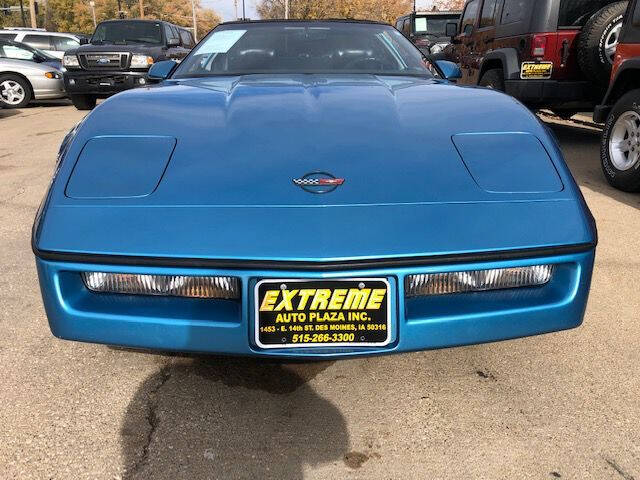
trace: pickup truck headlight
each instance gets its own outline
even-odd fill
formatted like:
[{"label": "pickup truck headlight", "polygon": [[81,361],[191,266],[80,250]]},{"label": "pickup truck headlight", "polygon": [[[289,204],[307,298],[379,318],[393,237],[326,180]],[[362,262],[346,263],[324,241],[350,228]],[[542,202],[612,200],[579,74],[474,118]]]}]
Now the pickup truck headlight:
[{"label": "pickup truck headlight", "polygon": [[137,54],[133,54],[131,58],[130,68],[149,68],[154,62],[153,58],[149,56]]},{"label": "pickup truck headlight", "polygon": [[69,68],[79,68],[80,66],[79,61],[76,55],[70,54],[68,55],[64,55],[63,58],[62,63],[64,67]]}]

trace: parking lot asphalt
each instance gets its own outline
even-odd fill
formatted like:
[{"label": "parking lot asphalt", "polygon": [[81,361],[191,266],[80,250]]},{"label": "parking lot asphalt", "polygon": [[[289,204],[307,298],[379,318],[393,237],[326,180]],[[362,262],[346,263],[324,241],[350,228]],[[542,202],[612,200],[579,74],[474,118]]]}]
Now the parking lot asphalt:
[{"label": "parking lot asphalt", "polygon": [[158,354],[56,340],[50,333],[41,303],[30,241],[32,219],[49,182],[61,138],[85,114],[62,102],[15,111],[0,110],[0,432],[0,479],[175,479],[179,478],[260,479],[640,479],[640,196],[615,191],[606,184],[599,167],[599,132],[583,124],[551,122],[570,166],[598,222],[600,239],[591,295],[584,325],[571,331],[500,343],[403,355],[333,362],[280,364],[246,359]]}]

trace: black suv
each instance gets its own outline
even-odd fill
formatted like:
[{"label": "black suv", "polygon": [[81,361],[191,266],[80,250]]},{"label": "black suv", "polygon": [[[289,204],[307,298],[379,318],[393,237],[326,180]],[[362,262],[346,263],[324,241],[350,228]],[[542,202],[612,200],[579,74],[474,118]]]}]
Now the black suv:
[{"label": "black suv", "polygon": [[616,46],[628,2],[615,0],[467,0],[458,30],[447,50],[448,56],[462,65],[463,77],[458,83],[485,86],[504,91],[534,108],[549,108],[564,116],[569,116],[579,110],[592,107],[601,97],[608,82]]},{"label": "black suv", "polygon": [[190,32],[185,29],[163,21],[147,20],[112,20],[99,23],[89,43],[65,52],[62,65],[68,70],[64,74],[65,89],[78,110],[90,110],[95,106],[97,98],[106,97],[126,89],[147,85],[146,73],[153,63],[164,60],[180,60],[186,56],[195,43]]},{"label": "black suv", "polygon": [[398,30],[411,41],[426,55],[433,55],[441,53],[444,49],[451,41],[451,37],[446,35],[446,25],[449,23],[457,23],[460,17],[460,11],[432,11],[430,12],[415,12],[398,18],[395,25]]}]

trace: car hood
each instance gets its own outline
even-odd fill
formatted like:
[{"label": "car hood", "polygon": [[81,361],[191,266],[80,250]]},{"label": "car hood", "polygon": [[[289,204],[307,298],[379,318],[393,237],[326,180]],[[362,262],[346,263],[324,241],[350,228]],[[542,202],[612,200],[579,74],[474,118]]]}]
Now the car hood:
[{"label": "car hood", "polygon": [[[27,75],[43,72],[51,71],[52,70],[52,66],[45,62],[40,63],[30,60],[16,59],[0,58],[0,69],[6,71],[13,71]],[[53,67],[55,70],[58,67]]]},{"label": "car hood", "polygon": [[[584,243],[595,240],[590,217],[554,142],[534,116],[510,97],[487,90],[457,87],[435,80],[387,76],[257,75],[238,77],[174,80],[159,86],[125,92],[105,101],[86,118],[70,145],[53,187],[37,245],[43,250],[125,255],[318,260],[387,256],[432,255]],[[483,170],[483,157],[473,160],[486,143],[494,158],[509,158],[521,139],[512,135],[528,135],[522,146],[534,145],[541,153],[540,163],[554,180],[539,189],[494,189],[494,176]],[[315,194],[295,185],[293,180],[321,170],[345,181],[331,193]],[[91,162],[109,150],[121,160],[128,175],[113,174],[96,164],[92,175]],[[136,151],[132,158],[147,155],[151,160],[142,166],[127,158],[127,149]],[[475,135],[507,135],[504,149],[490,137],[468,137]],[[498,184],[509,185],[509,171],[496,171]],[[103,180],[111,175],[117,179],[110,188]],[[118,142],[131,142],[129,147],[117,152]],[[523,172],[524,177],[536,176],[535,170]]]}]

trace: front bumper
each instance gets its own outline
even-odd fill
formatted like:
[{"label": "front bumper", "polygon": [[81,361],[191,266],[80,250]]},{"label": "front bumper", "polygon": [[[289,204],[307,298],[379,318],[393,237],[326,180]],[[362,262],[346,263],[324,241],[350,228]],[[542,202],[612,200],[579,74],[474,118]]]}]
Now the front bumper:
[{"label": "front bumper", "polygon": [[570,103],[580,103],[586,105],[592,105],[597,94],[592,83],[584,81],[531,80],[522,80],[505,80],[505,89],[506,93],[516,98],[527,105],[538,106],[549,106],[562,105]]},{"label": "front bumper", "polygon": [[42,79],[39,75],[37,78],[31,77],[29,79],[33,87],[34,99],[37,100],[53,99],[62,98],[66,96],[63,80],[61,78],[55,79],[46,78],[43,74]]},{"label": "front bumper", "polygon": [[145,86],[147,85],[147,71],[87,71],[67,70],[64,74],[64,85],[66,90],[70,95],[77,94],[89,94],[103,96],[111,95],[128,89]]},{"label": "front bumper", "polygon": [[[582,323],[590,286],[595,250],[583,247],[571,253],[517,259],[417,265],[375,266],[329,270],[296,269],[287,264],[281,269],[236,268],[178,267],[93,263],[36,259],[44,305],[53,335],[63,339],[150,349],[271,357],[310,358],[335,358],[406,352],[496,341],[545,333],[577,327]],[[391,285],[391,343],[383,347],[312,347],[288,349],[261,349],[254,343],[253,290],[258,280],[272,278],[355,278],[360,277],[386,277]],[[126,272],[130,273],[198,275],[232,275],[240,278],[242,293],[240,301],[97,294],[87,290],[80,277],[81,271]],[[523,266],[551,263],[557,265],[553,278],[546,286],[467,294],[405,298],[404,279],[409,274]]]}]

